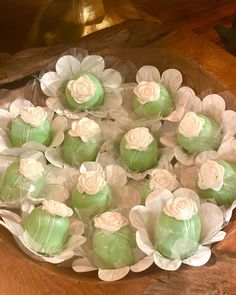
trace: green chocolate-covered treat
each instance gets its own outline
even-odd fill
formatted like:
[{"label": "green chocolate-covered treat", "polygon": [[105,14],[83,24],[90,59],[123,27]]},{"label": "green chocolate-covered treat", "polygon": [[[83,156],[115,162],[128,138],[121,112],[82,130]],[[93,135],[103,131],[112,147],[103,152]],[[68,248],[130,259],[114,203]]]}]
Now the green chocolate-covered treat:
[{"label": "green chocolate-covered treat", "polygon": [[80,167],[80,166],[83,162],[96,160],[97,154],[100,148],[101,144],[101,140],[98,136],[92,140],[88,142],[84,142],[80,137],[73,137],[71,136],[67,133],[65,136],[64,142],[62,143],[61,150],[64,161],[68,164],[75,167]]},{"label": "green chocolate-covered treat", "polygon": [[218,122],[214,120],[203,115],[192,113],[194,112],[188,112],[180,123],[176,136],[177,142],[187,153],[198,153],[209,150],[217,150],[221,142],[222,137],[221,132],[221,127]]},{"label": "green chocolate-covered treat", "polygon": [[155,246],[156,250],[160,252],[164,256],[171,259],[184,259],[192,255],[196,250],[198,246],[198,242],[200,238],[201,226],[201,221],[198,214],[196,214],[187,220],[178,220],[173,217],[169,216],[162,211],[156,225],[155,232]]},{"label": "green chocolate-covered treat", "polygon": [[54,255],[59,253],[63,250],[68,239],[69,229],[69,221],[68,217],[64,217],[56,215],[50,213],[42,207],[37,207],[28,215],[26,217],[24,221],[24,227],[25,231],[28,236],[28,244],[30,245],[31,249],[39,253],[50,255]]},{"label": "green chocolate-covered treat", "polygon": [[143,127],[132,129],[127,133],[125,135],[122,139],[120,143],[120,149],[119,147],[121,159],[124,165],[128,167],[128,169],[134,172],[143,172],[155,166],[157,162],[159,154],[158,151],[158,145],[156,140],[150,133],[148,129]]},{"label": "green chocolate-covered treat", "polygon": [[45,176],[43,175],[39,176],[37,179],[33,180],[28,179],[23,176],[19,171],[20,163],[21,162],[17,161],[11,164],[1,176],[0,187],[0,199],[4,202],[9,202],[19,200],[28,196],[28,197],[37,198],[44,185],[45,181]]},{"label": "green chocolate-covered treat", "polygon": [[136,96],[134,98],[133,102],[134,106],[134,110],[138,117],[153,117],[158,116],[165,117],[169,115],[173,109],[174,107],[174,103],[173,99],[164,86],[158,83],[156,87],[160,87],[158,93],[156,93],[156,97],[152,100],[149,99],[151,98],[146,97],[145,103]]},{"label": "green chocolate-covered treat", "polygon": [[86,73],[88,74],[76,77],[68,82],[65,88],[65,95],[66,101],[69,107],[75,110],[82,111],[86,110],[90,110],[94,108],[103,104],[104,96],[104,90],[102,85],[98,79],[94,75]]},{"label": "green chocolate-covered treat", "polygon": [[42,144],[48,147],[51,142],[51,129],[49,121],[46,119],[42,125],[38,127],[34,127],[27,123],[22,120],[20,116],[18,116],[12,121],[10,129],[10,138],[13,146],[16,147],[20,147],[25,143],[30,141],[34,141]]},{"label": "green chocolate-covered treat", "polygon": [[72,200],[71,198],[72,206],[73,210],[77,213],[77,215],[83,219],[89,218],[90,219],[94,217],[95,215],[100,214],[110,209],[113,205],[113,201],[110,189],[109,189],[108,185],[105,185],[101,190],[94,194],[88,194],[79,192],[77,188],[72,192]]},{"label": "green chocolate-covered treat", "polygon": [[236,165],[223,160],[209,160],[201,166],[198,175],[198,180],[197,182],[199,195],[203,198],[210,199],[215,199],[218,205],[223,205],[227,207],[231,205],[234,200],[236,200]]},{"label": "green chocolate-covered treat", "polygon": [[110,232],[101,228],[97,228],[94,233],[92,238],[93,254],[93,261],[94,265],[98,268],[105,269],[115,269],[120,268],[134,264],[135,260],[134,254],[134,250],[136,246],[135,238],[134,234],[128,225],[127,225],[114,232]]}]

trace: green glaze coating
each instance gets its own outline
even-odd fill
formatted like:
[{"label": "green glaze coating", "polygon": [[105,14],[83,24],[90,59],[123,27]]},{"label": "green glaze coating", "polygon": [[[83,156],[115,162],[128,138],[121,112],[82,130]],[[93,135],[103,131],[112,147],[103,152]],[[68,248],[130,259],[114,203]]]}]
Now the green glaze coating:
[{"label": "green glaze coating", "polygon": [[126,143],[126,141],[124,137],[123,137],[120,143],[120,149],[119,147],[121,159],[124,165],[128,167],[131,171],[136,172],[143,172],[155,166],[158,160],[159,155],[157,142],[154,137],[153,140],[146,151],[140,151],[133,149],[128,149],[125,147]]},{"label": "green glaze coating", "polygon": [[[72,96],[70,91],[66,84],[65,91],[65,95],[66,101],[69,107],[75,110],[82,111],[86,110],[90,110],[98,106],[100,106],[103,104],[104,96],[104,90],[102,85],[98,79],[94,76],[91,74],[86,73],[87,76],[93,81],[95,88],[95,92],[92,98],[86,102],[85,102],[81,104],[77,103],[73,97]],[[73,79],[74,80],[75,80],[79,78],[78,76]]]},{"label": "green glaze coating", "polygon": [[0,186],[0,199],[5,202],[9,202],[21,199],[28,196],[33,198],[37,198],[44,185],[45,181],[45,177],[43,176],[34,181],[29,180],[27,179],[19,173],[19,163],[18,161],[13,163],[8,167],[3,175],[1,175]]},{"label": "green glaze coating", "polygon": [[160,96],[157,101],[148,102],[144,104],[141,104],[137,98],[138,97],[134,97],[133,103],[134,105],[134,110],[137,116],[140,117],[151,117],[160,116],[165,117],[169,115],[173,109],[174,107],[174,103],[173,99],[163,85],[159,84],[160,86]]},{"label": "green glaze coating", "polygon": [[231,206],[232,202],[236,199],[236,165],[223,160],[216,160],[217,163],[224,167],[225,171],[224,176],[224,183],[222,188],[218,191],[216,191],[212,189],[205,189],[205,190],[198,188],[199,195],[203,198],[210,199],[214,198],[216,201],[218,205],[220,205]]},{"label": "green glaze coating", "polygon": [[101,140],[98,136],[91,141],[87,142],[83,142],[81,138],[79,137],[73,137],[66,133],[64,140],[61,147],[61,151],[64,161],[68,164],[75,167],[80,167],[80,166],[83,162],[90,161],[95,161],[99,150],[101,145]]},{"label": "green glaze coating", "polygon": [[69,219],[66,217],[54,216],[49,213],[45,210],[42,209],[42,207],[38,207],[31,212],[24,220],[24,228],[25,230],[32,240],[32,244],[31,246],[33,250],[39,253],[43,253],[49,255],[54,255],[60,253],[64,248],[68,238],[69,226]]},{"label": "green glaze coating", "polygon": [[221,132],[221,128],[219,124],[214,120],[207,117],[203,115],[199,115],[197,116],[204,119],[204,123],[202,129],[199,134],[198,136],[192,138],[188,138],[177,132],[176,136],[177,142],[185,151],[191,154],[194,153],[198,153],[209,150],[217,150],[221,142],[222,137]]},{"label": "green glaze coating", "polygon": [[192,255],[196,250],[198,246],[198,242],[200,238],[201,228],[201,221],[198,214],[194,215],[191,219],[187,220],[177,220],[174,218],[170,217],[163,212],[161,212],[160,216],[156,225],[155,232],[155,246],[156,250],[160,252],[164,256],[171,259],[183,259],[188,257]]},{"label": "green glaze coating", "polygon": [[108,210],[113,206],[113,202],[110,190],[108,186],[105,186],[103,189],[94,195],[88,195],[85,193],[80,193],[76,188],[72,193],[72,200],[71,198],[72,206],[73,210],[77,213],[77,215],[83,219],[89,218],[90,219],[94,217],[95,215],[103,213]]},{"label": "green glaze coating", "polygon": [[25,143],[30,141],[34,141],[42,144],[48,147],[51,142],[51,129],[50,124],[48,120],[45,120],[44,124],[42,126],[38,127],[33,127],[29,124],[25,123],[20,117],[21,116],[17,116],[12,122],[11,124],[10,133],[10,138],[13,146],[16,147],[20,147]]},{"label": "green glaze coating", "polygon": [[94,233],[92,238],[93,252],[93,261],[94,265],[98,268],[107,269],[115,269],[120,268],[134,264],[135,260],[134,259],[134,255],[133,251],[136,246],[135,237],[134,233],[131,230],[129,226],[125,226],[118,231],[113,233],[111,233],[101,229],[96,229]]}]

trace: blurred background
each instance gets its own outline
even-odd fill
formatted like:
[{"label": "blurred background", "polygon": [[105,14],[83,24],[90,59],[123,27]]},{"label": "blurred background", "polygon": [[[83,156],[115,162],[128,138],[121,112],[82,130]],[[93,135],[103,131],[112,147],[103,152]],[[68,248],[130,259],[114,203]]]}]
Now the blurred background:
[{"label": "blurred background", "polygon": [[236,19],[233,23],[234,14],[236,9],[236,0],[145,0],[40,0],[5,0],[7,1],[0,0],[0,51],[2,55],[15,53],[23,49],[34,47],[70,43],[74,43],[82,36],[129,19],[134,19],[155,20],[160,22],[170,30],[182,28],[192,31],[222,46],[226,46],[229,51],[236,52]]}]

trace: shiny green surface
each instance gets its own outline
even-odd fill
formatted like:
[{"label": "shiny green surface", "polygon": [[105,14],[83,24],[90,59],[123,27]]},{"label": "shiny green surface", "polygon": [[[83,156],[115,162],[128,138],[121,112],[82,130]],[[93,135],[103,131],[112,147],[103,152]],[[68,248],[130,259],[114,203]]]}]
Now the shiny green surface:
[{"label": "shiny green surface", "polygon": [[108,210],[113,206],[113,202],[110,190],[108,186],[105,186],[101,191],[94,195],[88,195],[85,193],[80,193],[76,188],[72,193],[71,198],[72,206],[73,210],[77,213],[77,215],[83,219],[90,218],[94,217],[95,215],[100,214]]},{"label": "shiny green surface", "polygon": [[63,142],[61,148],[62,155],[65,162],[70,165],[79,168],[82,163],[88,161],[95,161],[99,150],[101,145],[101,139],[99,138],[93,138],[95,139],[89,142],[83,142],[81,138],[79,137],[72,137],[67,133]]},{"label": "shiny green surface", "polygon": [[[71,94],[70,90],[66,87],[65,88],[65,95],[66,101],[69,107],[75,110],[83,111],[84,110],[90,110],[94,108],[103,104],[104,96],[104,90],[102,85],[98,79],[94,76],[91,74],[86,73],[86,74],[93,82],[95,86],[95,92],[92,98],[88,101],[84,103],[80,104],[75,101]],[[75,77],[74,80],[78,79],[80,77]]]},{"label": "shiny green surface", "polygon": [[158,100],[152,102],[148,102],[144,104],[142,104],[138,101],[137,97],[134,97],[133,102],[134,106],[134,110],[138,117],[151,117],[160,116],[164,117],[169,115],[173,109],[174,107],[174,102],[172,98],[164,86],[160,84],[160,96]]},{"label": "shiny green surface", "polygon": [[42,209],[42,207],[38,207],[31,212],[24,220],[24,228],[25,230],[31,238],[33,242],[31,248],[37,252],[46,254],[50,255],[54,255],[61,252],[65,246],[65,244],[68,238],[69,223],[69,219],[67,217],[63,217],[50,215],[47,211]]},{"label": "shiny green surface", "polygon": [[192,255],[196,250],[198,246],[197,242],[198,242],[200,238],[201,226],[201,221],[198,214],[194,215],[191,219],[187,220],[177,220],[174,218],[170,217],[163,212],[161,212],[159,220],[157,222],[155,230],[155,248],[164,256],[168,258],[175,259],[183,259],[188,257]]},{"label": "shiny green surface", "polygon": [[189,138],[188,138],[177,132],[176,136],[177,142],[185,151],[191,154],[192,153],[198,153],[209,150],[217,150],[220,144],[222,138],[220,125],[214,120],[207,117],[203,115],[199,115],[197,116],[204,119],[204,124],[202,129],[197,137]]},{"label": "shiny green surface", "polygon": [[115,269],[127,266],[134,264],[134,255],[133,251],[136,245],[135,238],[134,234],[129,227],[130,226],[125,226],[118,231],[113,233],[110,233],[101,229],[96,229],[94,233],[92,238],[93,252],[93,262],[96,267],[104,269]]},{"label": "shiny green surface", "polygon": [[120,153],[121,159],[124,165],[128,167],[131,171],[136,172],[142,172],[154,167],[156,164],[159,156],[158,149],[157,140],[156,142],[155,137],[152,142],[148,147],[149,148],[145,151],[139,151],[134,149],[130,149],[130,150],[125,147],[126,143],[125,138],[123,137],[120,144]]},{"label": "shiny green surface", "polygon": [[224,176],[224,183],[222,188],[218,191],[211,189],[201,190],[203,189],[198,188],[199,195],[203,198],[210,199],[214,198],[219,206],[220,205],[230,206],[232,203],[236,198],[236,165],[223,160],[216,160],[217,163],[224,167],[225,171]]},{"label": "shiny green surface", "polygon": [[0,199],[5,202],[8,202],[18,200],[28,196],[30,197],[37,198],[44,185],[45,180],[45,176],[42,176],[35,181],[31,181],[22,176],[19,172],[19,161],[12,163],[1,176],[0,181]]}]

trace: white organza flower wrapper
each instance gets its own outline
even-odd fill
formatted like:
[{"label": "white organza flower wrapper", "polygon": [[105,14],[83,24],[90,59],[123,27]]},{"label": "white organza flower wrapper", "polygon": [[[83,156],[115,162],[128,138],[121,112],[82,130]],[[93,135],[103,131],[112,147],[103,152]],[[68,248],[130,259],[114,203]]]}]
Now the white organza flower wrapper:
[{"label": "white organza flower wrapper", "polygon": [[51,128],[51,143],[48,147],[40,143],[35,141],[31,141],[27,142],[20,147],[14,147],[11,142],[9,134],[10,132],[10,127],[11,121],[17,117],[21,112],[29,108],[33,108],[35,106],[31,102],[25,99],[19,98],[11,103],[7,109],[0,109],[0,154],[3,154],[16,156],[21,154],[26,151],[31,150],[36,150],[44,152],[47,148],[52,147],[50,148],[60,145],[64,138],[64,130],[67,125],[67,119],[64,117],[57,117],[53,118],[53,111],[52,111],[46,107],[42,109],[47,113],[47,118],[50,124]]},{"label": "white organza flower wrapper", "polygon": [[37,260],[47,262],[54,264],[59,264],[70,259],[80,252],[81,245],[86,241],[85,237],[83,236],[84,232],[84,226],[82,222],[78,220],[70,219],[69,232],[68,239],[63,250],[59,253],[52,256],[44,255],[33,250],[32,249],[34,244],[29,237],[29,236],[24,229],[23,224],[24,217],[28,214],[30,214],[34,208],[34,206],[26,203],[22,207],[22,216],[10,211],[0,209],[0,224],[12,233],[15,240],[20,249],[26,254],[31,257]]},{"label": "white organza flower wrapper", "polygon": [[[126,276],[130,271],[138,273],[144,271],[152,265],[153,261],[152,257],[148,257],[137,248],[133,249],[134,258],[134,262],[132,265],[118,268],[110,269],[98,268],[93,264],[91,256],[92,251],[92,246],[90,241],[88,240],[84,246],[85,251],[84,255],[73,262],[72,266],[73,270],[79,273],[89,272],[98,270],[98,276],[101,280],[106,281],[110,281],[110,282],[119,280]],[[110,212],[106,212],[95,219],[99,219],[103,216],[108,214],[111,215],[120,215],[119,210],[115,210]],[[106,224],[106,228],[111,228],[111,223]],[[125,218],[126,224],[129,224],[128,218]],[[116,224],[120,224],[120,220],[115,220]],[[117,230],[120,228],[119,226]]]},{"label": "white organza flower wrapper", "polygon": [[[155,83],[159,88],[162,84],[166,89],[170,95],[173,102],[173,109],[169,115],[165,116],[160,116],[161,119],[176,122],[180,121],[184,113],[186,107],[189,103],[190,97],[195,97],[194,91],[188,87],[182,86],[183,78],[181,72],[176,69],[168,69],[164,71],[161,76],[159,71],[156,67],[149,65],[145,65],[140,68],[137,73],[136,78],[137,83],[140,85],[147,82],[150,83]],[[120,108],[120,114],[125,114],[128,116],[134,116],[133,114],[134,108],[133,103],[133,99],[135,95],[134,91],[137,86],[137,84],[128,83],[122,85],[123,107],[124,108]],[[144,98],[148,98],[148,93],[154,92],[151,85],[147,85],[143,91]],[[116,117],[119,112],[114,110]],[[159,90],[160,93],[160,87]]]},{"label": "white organza flower wrapper", "polygon": [[[34,204],[38,204],[47,199],[52,199],[60,202],[64,202],[69,196],[69,191],[64,184],[66,182],[66,178],[63,169],[57,168],[52,165],[46,165],[46,160],[42,152],[34,151],[27,151],[22,154],[18,157],[10,156],[0,155],[0,170],[1,178],[0,197],[0,207],[13,208],[19,208],[23,203],[28,202]],[[33,185],[29,187],[29,189],[27,192],[25,185],[20,183],[17,186],[17,179],[16,182],[16,186],[12,187],[13,190],[19,188],[20,192],[19,198],[15,200],[7,201],[3,201],[2,197],[7,197],[4,195],[2,190],[4,186],[5,177],[5,173],[7,173],[7,168],[13,163],[20,162],[23,160],[29,161],[33,160],[33,164],[29,163],[28,165],[32,165],[32,169],[26,164],[24,172],[25,176],[19,172],[22,176],[29,178],[33,176],[33,173],[37,173],[36,172],[37,167],[35,167],[36,164],[40,165],[41,170],[40,174],[42,174],[44,178],[44,183],[37,196],[33,197],[32,193],[35,189]],[[11,194],[7,189],[3,192]],[[13,177],[11,173],[11,177]]]},{"label": "white organza flower wrapper", "polygon": [[122,82],[122,78],[119,72],[113,69],[105,69],[105,61],[101,56],[95,55],[89,55],[81,57],[81,55],[77,57],[70,55],[60,57],[55,66],[55,71],[51,71],[44,74],[40,79],[41,89],[48,98],[46,102],[46,105],[60,115],[64,115],[72,119],[77,119],[81,117],[86,116],[87,112],[82,112],[70,110],[66,104],[64,92],[62,91],[63,85],[74,78],[82,75],[91,74],[98,79],[102,86],[104,91],[104,98],[103,105],[95,108],[95,110],[87,111],[99,117],[106,117],[110,110],[122,104],[122,98],[120,94],[119,88]]},{"label": "white organza flower wrapper", "polygon": [[[220,95],[216,94],[210,94],[205,97],[202,101],[196,96],[189,96],[189,101],[185,108],[183,115],[189,112],[204,115],[216,121],[220,125],[221,131],[221,142],[218,150],[222,155],[231,143],[232,139],[236,132],[236,113],[231,110],[226,110],[226,105],[224,99]],[[177,143],[176,138],[176,133],[179,127],[179,123],[171,122],[165,122],[160,130],[160,140],[163,145],[173,148],[176,159],[182,164],[188,166],[194,165],[198,153],[189,154],[182,149]]]},{"label": "white organza flower wrapper", "polygon": [[[150,259],[152,258],[155,264],[162,269],[172,271],[176,270],[180,267],[182,263],[194,266],[200,266],[205,264],[210,259],[211,251],[208,245],[223,240],[225,236],[225,232],[221,231],[223,223],[223,215],[220,209],[216,205],[209,203],[200,203],[199,196],[193,191],[185,188],[181,188],[176,190],[173,194],[167,190],[157,193],[151,193],[147,201],[145,206],[135,206],[130,212],[130,220],[132,225],[137,229],[136,236],[137,245]],[[154,227],[159,217],[162,210],[170,199],[177,198],[183,196],[187,196],[197,203],[198,211],[201,221],[201,230],[200,241],[196,251],[193,255],[183,260],[177,259],[169,259],[158,252],[154,247]],[[182,243],[180,247],[184,248],[184,243]]]}]

